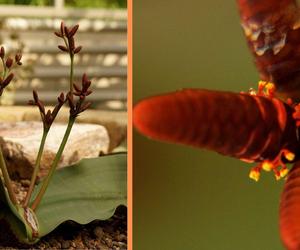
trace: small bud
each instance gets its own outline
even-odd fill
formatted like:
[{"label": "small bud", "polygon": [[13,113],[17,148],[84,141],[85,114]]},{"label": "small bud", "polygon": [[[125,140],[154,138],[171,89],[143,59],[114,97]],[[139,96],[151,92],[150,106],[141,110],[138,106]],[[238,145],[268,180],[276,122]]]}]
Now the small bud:
[{"label": "small bud", "polygon": [[65,26],[64,27],[64,23],[62,20],[60,28],[62,36],[64,34]]},{"label": "small bud", "polygon": [[58,37],[62,38],[64,36],[62,34],[58,32],[54,32],[54,34]]},{"label": "small bud", "polygon": [[64,28],[64,32],[67,38],[68,37],[69,39],[70,35],[69,37],[69,32],[70,32],[68,28],[65,26]]},{"label": "small bud", "polygon": [[0,58],[4,59],[5,54],[5,50],[3,46],[1,46],[0,51]]},{"label": "small bud", "polygon": [[67,47],[60,45],[57,47],[64,52],[69,52],[69,49],[68,51]]},{"label": "small bud", "polygon": [[77,25],[76,25],[70,30],[69,35],[70,37],[74,36],[77,31],[79,27],[78,23]]},{"label": "small bud", "polygon": [[35,105],[35,102],[33,100],[29,100],[28,103],[28,105]]},{"label": "small bud", "polygon": [[81,51],[82,47],[83,46],[77,46],[79,47],[75,48],[74,53],[75,54],[79,53]]},{"label": "small bud", "polygon": [[45,114],[45,109],[44,105],[42,101],[38,100],[36,104],[39,108],[41,113]]},{"label": "small bud", "polygon": [[80,112],[82,112],[89,108],[92,104],[91,102],[88,102],[86,103],[81,107]]},{"label": "small bud", "polygon": [[62,92],[58,98],[58,102],[60,103],[64,103],[65,99],[64,97],[64,93]]},{"label": "small bud", "polygon": [[14,76],[13,72],[12,74],[11,72],[4,80],[2,83],[2,88],[4,88],[10,83]]},{"label": "small bud", "polygon": [[39,99],[38,94],[36,90],[33,90],[33,97],[35,102],[37,103]]},{"label": "small bud", "polygon": [[76,96],[80,96],[82,94],[81,91],[73,91],[73,94]]},{"label": "small bud", "polygon": [[87,80],[88,82],[88,78],[86,73],[85,72],[82,76],[82,84],[86,82]]},{"label": "small bud", "polygon": [[18,65],[22,65],[21,58],[22,60],[22,54],[19,53],[15,55],[15,60]]},{"label": "small bud", "polygon": [[9,57],[6,59],[6,63],[5,64],[7,68],[10,68],[11,67],[13,63],[13,59]]},{"label": "small bud", "polygon": [[88,90],[85,94],[85,96],[89,96],[93,91],[92,90]]},{"label": "small bud", "polygon": [[86,92],[90,86],[91,85],[91,81],[89,80],[87,81],[83,84],[83,91]]},{"label": "small bud", "polygon": [[78,92],[81,92],[81,90],[79,86],[78,85],[74,83],[73,85],[75,90]]}]

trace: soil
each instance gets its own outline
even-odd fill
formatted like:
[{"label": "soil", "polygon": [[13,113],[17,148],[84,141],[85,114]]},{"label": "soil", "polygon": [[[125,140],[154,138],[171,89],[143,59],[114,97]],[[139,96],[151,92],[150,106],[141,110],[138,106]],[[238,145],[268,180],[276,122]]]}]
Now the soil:
[{"label": "soil", "polygon": [[[49,234],[42,238],[39,242],[34,245],[26,245],[18,243],[16,239],[9,229],[8,225],[4,222],[0,223],[0,249],[86,249],[121,250],[127,250],[127,208],[121,205],[116,211],[112,218],[104,221],[97,220],[85,225],[81,225],[72,221],[68,221],[62,224]],[[19,201],[24,200],[29,183],[28,179],[18,182],[14,182],[14,187]]]}]

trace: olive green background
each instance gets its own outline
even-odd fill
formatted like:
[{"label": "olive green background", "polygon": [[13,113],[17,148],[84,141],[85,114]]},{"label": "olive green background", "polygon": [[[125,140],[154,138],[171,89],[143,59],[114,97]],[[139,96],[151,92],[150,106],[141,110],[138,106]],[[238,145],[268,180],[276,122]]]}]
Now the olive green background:
[{"label": "olive green background", "polygon": [[[238,160],[221,156],[215,153],[183,146],[163,143],[150,140],[135,132],[133,144],[134,199],[133,214],[133,234],[134,250],[192,250],[196,249],[213,250],[272,250],[283,249],[278,233],[278,213],[279,199],[283,183],[275,181],[272,174],[263,174],[258,184],[250,180],[248,174],[252,164],[243,163]],[[185,1],[173,0],[138,0],[133,3],[133,89],[134,102],[148,96],[190,87],[229,90],[237,92],[257,86],[258,76],[244,38],[235,1],[216,0],[212,1],[202,0]]]}]

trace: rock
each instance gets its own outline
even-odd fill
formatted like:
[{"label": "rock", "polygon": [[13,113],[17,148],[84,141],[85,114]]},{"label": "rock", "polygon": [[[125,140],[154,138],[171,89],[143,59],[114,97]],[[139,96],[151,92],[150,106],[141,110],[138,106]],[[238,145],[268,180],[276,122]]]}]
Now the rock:
[{"label": "rock", "polygon": [[101,239],[104,233],[102,228],[98,226],[98,228],[97,226],[94,230],[94,235],[99,239]]},{"label": "rock", "polygon": [[[17,176],[23,179],[28,179],[31,177],[38,150],[40,143],[42,132],[42,122],[8,122],[6,123],[0,123],[0,145],[2,146],[10,174],[13,176]],[[100,152],[107,153],[109,148],[109,139],[107,131],[103,126],[91,124],[76,124],[75,122],[61,159],[58,166],[60,168],[73,164],[84,158],[98,157]],[[44,176],[48,171],[54,158],[63,136],[66,128],[66,124],[59,124],[57,123],[52,125],[46,141],[44,153],[41,162],[39,177]]]},{"label": "rock", "polygon": [[66,249],[70,248],[70,242],[66,240],[67,241],[63,241],[62,244],[62,249]]},{"label": "rock", "polygon": [[111,248],[113,247],[113,242],[111,238],[106,238],[105,241],[108,247]]},{"label": "rock", "polygon": [[[77,123],[87,123],[96,124],[104,126],[107,130],[110,138],[110,144],[109,151],[111,151],[116,147],[122,143],[126,137],[127,133],[127,112],[121,111],[115,111],[93,110],[85,110],[77,119]],[[39,112],[37,108],[32,106],[0,106],[0,121],[36,121],[40,121],[40,116]],[[64,123],[68,121],[69,112],[68,108],[63,107],[59,113],[55,121]],[[53,107],[46,107],[46,109],[53,109]]]},{"label": "rock", "polygon": [[20,183],[23,185],[21,186],[28,187],[30,186],[30,180],[26,179],[22,180],[20,180]]}]

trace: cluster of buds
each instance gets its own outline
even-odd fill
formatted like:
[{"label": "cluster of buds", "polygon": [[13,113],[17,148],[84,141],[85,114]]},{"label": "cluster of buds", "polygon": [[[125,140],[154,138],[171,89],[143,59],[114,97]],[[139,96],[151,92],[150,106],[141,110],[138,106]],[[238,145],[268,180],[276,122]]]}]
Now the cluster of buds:
[{"label": "cluster of buds", "polygon": [[79,27],[79,25],[78,24],[71,28],[66,27],[62,21],[61,23],[60,32],[54,32],[55,35],[63,39],[65,44],[66,45],[59,45],[58,48],[64,52],[68,52],[71,56],[80,52],[82,48],[82,46],[80,46],[76,47],[75,44],[74,36],[76,33]]},{"label": "cluster of buds", "polygon": [[58,96],[57,101],[57,103],[52,111],[50,110],[49,110],[46,112],[44,104],[39,98],[37,91],[33,90],[33,100],[31,100],[27,103],[30,105],[36,105],[39,109],[41,117],[43,123],[44,129],[48,131],[49,130],[59,111],[64,104],[66,100],[64,94],[65,93],[62,93]]},{"label": "cluster of buds", "polygon": [[[6,53],[4,47],[1,47],[0,50],[0,57],[2,62],[3,68],[3,73],[1,78],[0,76],[0,97],[2,94],[4,89],[7,87],[14,77],[14,75],[11,71],[12,67],[13,67],[14,61],[11,57],[5,57]],[[22,54],[18,53],[15,56],[15,63],[20,66],[21,64],[22,66],[21,58],[22,60]]]},{"label": "cluster of buds", "polygon": [[278,155],[274,160],[266,160],[256,166],[252,168],[249,174],[249,177],[254,180],[257,181],[259,180],[261,172],[261,170],[263,170],[267,172],[273,171],[275,176],[276,180],[279,180],[287,175],[289,171],[284,161],[291,162],[295,159],[295,154],[292,152],[286,149],[282,149]]},{"label": "cluster of buds", "polygon": [[[287,149],[283,148],[273,160],[265,160],[256,166],[252,168],[249,174],[249,177],[257,182],[259,180],[262,170],[268,172],[273,171],[276,180],[279,180],[287,175],[289,171],[287,167],[285,162],[292,163],[295,158],[295,154]],[[248,92],[252,95],[261,96],[268,98],[274,98],[276,89],[273,83],[263,81],[259,81],[258,86],[258,90],[257,92],[252,89]],[[296,126],[300,125],[299,117],[300,119],[300,109],[299,105],[294,105],[291,99],[289,99],[285,102],[289,105],[295,108],[295,113],[292,115],[296,122]]]},{"label": "cluster of buds", "polygon": [[[78,116],[78,114],[84,111],[91,106],[91,102],[85,102],[85,98],[93,92],[90,89],[91,82],[88,78],[86,74],[83,74],[82,78],[81,87],[80,87],[74,83],[73,86],[75,91],[73,93],[69,92],[67,96],[68,103],[69,103],[70,111],[70,115],[74,118]],[[75,102],[73,97],[74,95],[78,97],[78,100]]]},{"label": "cluster of buds", "polygon": [[[249,89],[248,94],[256,96],[264,96],[269,98],[273,98],[275,94],[276,89],[274,84],[270,82],[263,81],[259,81],[258,86],[258,90],[256,91],[255,89],[251,88]],[[243,92],[242,92],[240,93],[245,93]]]}]

